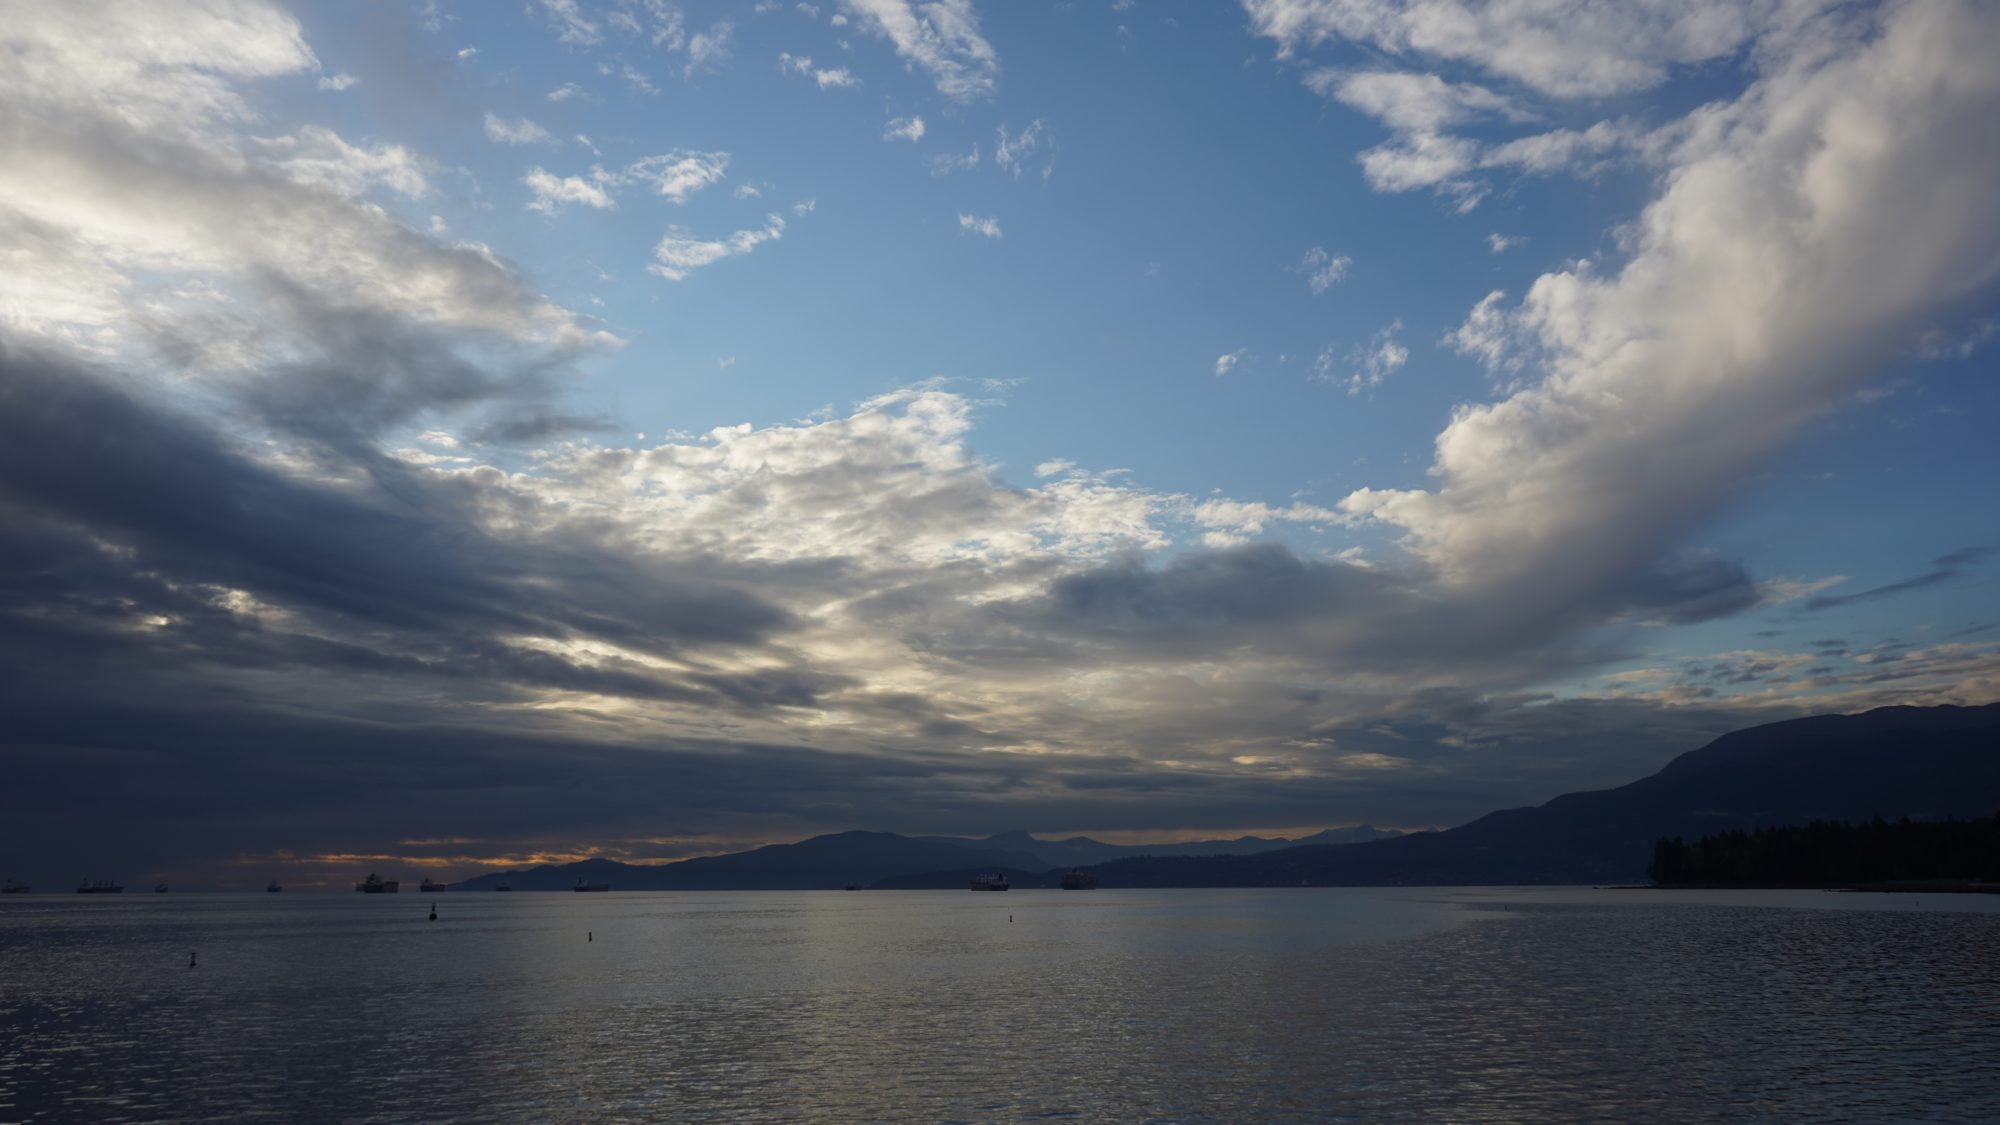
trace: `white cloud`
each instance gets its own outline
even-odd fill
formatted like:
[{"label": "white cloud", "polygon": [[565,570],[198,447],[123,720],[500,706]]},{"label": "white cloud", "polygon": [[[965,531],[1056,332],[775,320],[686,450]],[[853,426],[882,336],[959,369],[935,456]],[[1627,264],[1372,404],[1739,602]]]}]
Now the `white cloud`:
[{"label": "white cloud", "polygon": [[768,216],[766,225],[762,228],[739,230],[723,239],[707,240],[695,237],[678,226],[670,227],[667,234],[655,247],[655,264],[649,267],[649,271],[673,281],[682,281],[696,270],[728,257],[747,254],[760,244],[781,238],[786,226],[783,217],[775,213]]},{"label": "white cloud", "polygon": [[979,20],[970,0],[930,0],[913,4],[910,0],[843,0],[843,7],[854,14],[863,29],[892,41],[897,54],[928,73],[940,93],[959,102],[990,95],[996,87],[999,70],[998,56],[980,33]]},{"label": "white cloud", "polygon": [[546,95],[547,100],[558,103],[570,100],[585,95],[585,90],[574,82],[565,82],[560,86],[549,91]]},{"label": "white cloud", "polygon": [[561,42],[581,46],[594,45],[602,41],[601,27],[584,14],[577,0],[537,0],[551,25],[555,28]]},{"label": "white cloud", "polygon": [[713,68],[730,57],[730,44],[733,34],[733,24],[725,20],[714,23],[707,32],[692,34],[685,43],[688,60],[685,71],[688,76],[699,70]]},{"label": "white cloud", "polygon": [[557,140],[541,126],[526,118],[507,120],[489,112],[484,116],[484,129],[486,137],[493,142],[516,146],[530,144],[554,144]]},{"label": "white cloud", "polygon": [[1478,4],[1460,0],[1434,0],[1405,4],[1390,0],[1243,0],[1255,33],[1278,41],[1281,55],[1339,38],[1395,54],[1420,54],[1469,63],[1555,98],[1603,96],[1644,90],[1664,81],[1671,65],[1695,63],[1731,55],[1767,26],[1789,16],[1780,0],[1643,0],[1607,5],[1584,0],[1538,0],[1532,3]]},{"label": "white cloud", "polygon": [[861,81],[846,68],[839,68],[815,70],[814,80],[821,89],[840,88],[853,88],[861,86]]},{"label": "white cloud", "polygon": [[460,49],[456,52],[456,57],[462,61],[469,60],[477,56],[479,52],[477,47],[468,46]]},{"label": "white cloud", "polygon": [[930,160],[930,171],[933,176],[944,176],[975,167],[980,163],[981,153],[976,144],[969,153],[963,155],[946,153],[933,156]]},{"label": "white cloud", "polygon": [[1214,365],[1214,374],[1218,377],[1227,375],[1234,371],[1247,354],[1247,349],[1240,348],[1231,352],[1223,354],[1216,359]]},{"label": "white cloud", "polygon": [[271,163],[295,181],[319,186],[344,196],[358,197],[378,183],[412,199],[426,195],[429,189],[420,160],[402,146],[381,145],[370,148],[350,144],[329,129],[308,125],[295,135],[260,141]]},{"label": "white cloud", "polygon": [[1602,161],[1604,155],[1628,146],[1637,139],[1629,130],[1609,122],[1600,122],[1584,130],[1562,129],[1520,138],[1489,148],[1479,160],[1482,167],[1518,167],[1527,172],[1544,175],[1565,171],[1587,171]]},{"label": "white cloud", "polygon": [[978,234],[989,238],[998,239],[1003,236],[997,217],[979,217],[966,213],[959,213],[958,220],[961,230]]},{"label": "white cloud", "polygon": [[919,141],[924,136],[926,129],[924,120],[921,116],[914,116],[893,118],[884,126],[883,140],[898,140]]},{"label": "white cloud", "polygon": [[598,209],[613,209],[616,203],[604,187],[606,182],[601,173],[588,180],[575,176],[557,177],[537,165],[521,181],[533,191],[534,197],[528,205],[529,209],[545,214],[552,214],[563,204],[575,203]]},{"label": "white cloud", "polygon": [[758,197],[762,196],[762,188],[755,184],[746,182],[733,189],[732,196],[738,200]]},{"label": "white cloud", "polygon": [[[1489,370],[1518,370],[1522,363],[1513,346],[1514,335],[1506,310],[1500,306],[1506,295],[1504,291],[1494,290],[1481,299],[1470,311],[1460,327],[1447,334],[1442,341],[1461,354],[1478,358]],[[1495,245],[1495,253],[1505,247]]]},{"label": "white cloud", "polygon": [[1326,67],[1308,74],[1304,82],[1312,90],[1375,117],[1397,132],[1435,133],[1447,126],[1490,116],[1501,116],[1511,120],[1524,120],[1527,115],[1506,98],[1478,85],[1449,83],[1433,74],[1386,71],[1346,71]]},{"label": "white cloud", "polygon": [[1497,232],[1487,235],[1487,242],[1492,253],[1499,254],[1523,244],[1527,241],[1527,236],[1508,236]]},{"label": "white cloud", "polygon": [[1578,599],[1649,564],[1807,420],[1844,402],[1856,386],[1906,350],[1942,312],[2000,277],[2000,149],[1992,133],[2000,114],[2000,24],[1973,5],[1942,0],[1860,13],[1840,9],[1808,18],[1758,60],[1763,73],[1741,97],[1695,110],[1671,151],[1661,193],[1630,230],[1628,260],[1602,273],[1588,264],[1541,276],[1514,311],[1487,297],[1457,335],[1462,349],[1483,356],[1519,355],[1534,364],[1537,380],[1501,402],[1461,408],[1436,441],[1433,490],[1355,491],[1342,505],[1404,529],[1406,545],[1455,584],[1526,607]]},{"label": "white cloud", "polygon": [[721,181],[727,170],[729,154],[720,152],[706,152],[676,149],[664,154],[643,158],[628,167],[624,176],[649,184],[656,193],[678,203],[683,203],[695,192]]},{"label": "white cloud", "polygon": [[350,74],[342,72],[329,76],[322,75],[317,82],[317,86],[320,90],[337,92],[346,90],[358,84],[358,79]]},{"label": "white cloud", "polygon": [[1044,120],[1036,119],[1010,140],[1009,133],[1004,123],[997,127],[998,139],[993,158],[995,165],[1003,170],[1010,171],[1017,180],[1020,176],[1025,157],[1036,149],[1041,139],[1045,124]]},{"label": "white cloud", "polygon": [[1342,280],[1352,263],[1351,258],[1345,255],[1333,255],[1321,247],[1314,246],[1307,251],[1297,267],[1298,272],[1305,274],[1311,292],[1315,295],[1322,295],[1334,284]]},{"label": "white cloud", "polygon": [[1348,392],[1350,396],[1359,394],[1361,390],[1379,386],[1386,377],[1406,364],[1409,357],[1408,349],[1396,341],[1395,337],[1402,327],[1402,322],[1397,320],[1373,334],[1365,346],[1357,351],[1352,358],[1354,366],[1348,381]]}]

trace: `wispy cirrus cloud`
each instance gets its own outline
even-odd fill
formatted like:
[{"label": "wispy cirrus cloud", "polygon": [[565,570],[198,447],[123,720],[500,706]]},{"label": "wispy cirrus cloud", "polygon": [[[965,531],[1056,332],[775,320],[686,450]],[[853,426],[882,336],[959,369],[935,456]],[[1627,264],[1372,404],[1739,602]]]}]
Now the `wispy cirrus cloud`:
[{"label": "wispy cirrus cloud", "polygon": [[997,54],[981,34],[979,18],[968,0],[842,0],[842,10],[852,16],[859,29],[889,40],[898,55],[929,74],[939,93],[953,100],[966,101],[990,95],[996,90],[1000,66]]}]

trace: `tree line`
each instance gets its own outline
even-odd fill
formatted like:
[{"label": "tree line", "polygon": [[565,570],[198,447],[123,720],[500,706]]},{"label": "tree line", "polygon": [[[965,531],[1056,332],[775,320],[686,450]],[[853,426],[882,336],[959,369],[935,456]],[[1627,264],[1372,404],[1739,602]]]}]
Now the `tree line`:
[{"label": "tree line", "polygon": [[1691,843],[1679,837],[1658,839],[1648,874],[1657,884],[1800,884],[1826,886],[1892,882],[2000,880],[2000,814],[1968,820],[1913,821],[1906,816],[1894,823],[1878,817],[1868,822],[1814,821],[1804,826],[1762,828],[1749,832],[1734,830],[1703,836]]}]

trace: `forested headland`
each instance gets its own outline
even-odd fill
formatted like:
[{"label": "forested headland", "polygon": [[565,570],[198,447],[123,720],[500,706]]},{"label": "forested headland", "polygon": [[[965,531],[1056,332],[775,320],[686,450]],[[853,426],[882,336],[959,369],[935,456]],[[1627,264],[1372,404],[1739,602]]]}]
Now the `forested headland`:
[{"label": "forested headland", "polygon": [[1648,874],[1658,885],[1799,885],[1852,887],[1884,883],[2000,883],[2000,815],[1979,818],[1914,821],[1906,817],[1893,822],[1878,818],[1864,822],[1816,821],[1800,826],[1725,831],[1688,842],[1679,837],[1658,839]]}]

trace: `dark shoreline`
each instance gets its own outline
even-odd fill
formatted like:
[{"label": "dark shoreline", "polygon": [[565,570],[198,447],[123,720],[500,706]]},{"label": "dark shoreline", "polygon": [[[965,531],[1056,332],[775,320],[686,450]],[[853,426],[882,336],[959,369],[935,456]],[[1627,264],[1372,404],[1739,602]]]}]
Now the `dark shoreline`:
[{"label": "dark shoreline", "polygon": [[1600,889],[1613,890],[1815,890],[1832,892],[1965,894],[2000,894],[2000,883],[1953,881],[1903,881],[1866,884],[1840,885],[1789,883],[1685,883],[1608,886]]}]

